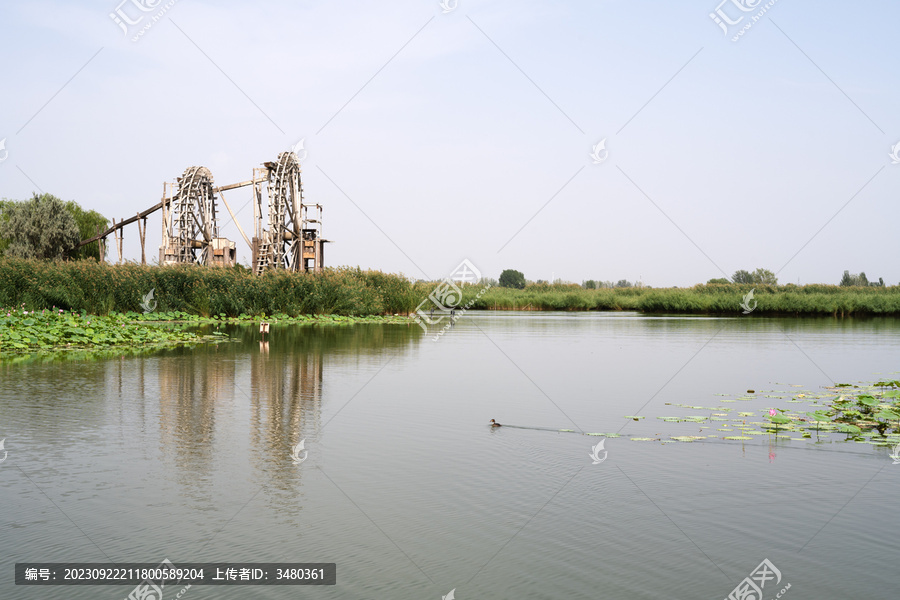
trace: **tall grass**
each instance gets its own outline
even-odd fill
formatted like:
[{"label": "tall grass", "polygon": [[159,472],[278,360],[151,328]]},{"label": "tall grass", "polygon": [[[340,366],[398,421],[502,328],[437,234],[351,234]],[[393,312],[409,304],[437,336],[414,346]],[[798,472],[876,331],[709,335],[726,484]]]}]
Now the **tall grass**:
[{"label": "tall grass", "polygon": [[[754,297],[749,306],[757,305],[751,314],[794,315],[900,315],[900,286],[888,287],[848,287],[815,284],[802,286],[793,285],[775,286],[740,284],[701,284],[688,288],[609,288],[589,290],[577,285],[531,285],[522,290],[506,288],[492,288],[473,304],[473,308],[504,310],[611,310],[656,313],[737,314],[742,312],[741,305],[744,296],[753,289]],[[465,299],[474,297],[481,286],[471,285],[464,288]]]},{"label": "tall grass", "polygon": [[[420,282],[412,284],[403,276],[351,268],[330,268],[320,273],[271,272],[257,278],[244,268],[209,268],[194,266],[152,266],[100,264],[92,260],[65,262],[0,259],[0,308],[24,305],[28,310],[55,307],[98,313],[141,311],[141,301],[152,288],[160,311],[182,311],[205,316],[223,314],[230,316],[285,313],[293,316],[304,314],[371,315],[410,313],[433,292],[436,283]],[[688,288],[621,288],[588,290],[576,285],[531,285],[522,290],[493,287],[476,299],[484,287],[480,284],[464,285],[460,307],[472,301],[471,309],[524,310],[608,310],[659,313],[740,314],[743,297],[754,288],[755,315],[900,315],[900,287],[845,287],[828,285],[780,286],[725,284],[703,284]]]},{"label": "tall grass", "polygon": [[110,312],[142,311],[141,302],[152,288],[159,311],[182,311],[205,316],[220,314],[230,316],[284,313],[289,315],[310,314],[370,315],[406,312],[408,306],[415,306],[412,285],[402,276],[349,268],[330,268],[320,273],[271,272],[257,277],[244,268],[209,268],[185,265],[160,267],[129,264],[117,266],[91,260],[64,262],[0,259],[0,307],[24,306],[28,309],[56,308],[82,310],[95,314],[106,314]]}]

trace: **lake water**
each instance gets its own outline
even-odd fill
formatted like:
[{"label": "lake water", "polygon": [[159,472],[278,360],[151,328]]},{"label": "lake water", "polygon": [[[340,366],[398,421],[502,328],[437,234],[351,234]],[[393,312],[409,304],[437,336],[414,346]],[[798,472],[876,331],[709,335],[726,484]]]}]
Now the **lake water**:
[{"label": "lake water", "polygon": [[[898,598],[900,468],[888,456],[890,448],[840,441],[840,435],[799,441],[762,434],[747,442],[722,440],[715,424],[666,423],[656,417],[697,413],[674,405],[726,406],[760,414],[797,394],[816,395],[827,385],[898,377],[900,320],[718,318],[602,313],[470,312],[435,342],[416,325],[273,326],[266,346],[252,328],[232,328],[235,342],[96,361],[52,361],[0,365],[0,436],[9,455],[0,465],[0,599],[125,599],[133,586],[25,587],[12,584],[15,562],[332,562],[337,563],[337,586],[192,587],[180,597],[185,600],[254,598],[439,599],[455,589],[455,598],[620,598],[724,598],[767,558],[781,576],[764,584],[763,598],[770,600],[790,583],[782,598]],[[591,450],[603,438],[579,433],[610,433],[595,465]],[[290,452],[303,439],[306,459],[295,465]],[[574,432],[487,426],[491,417],[504,424]],[[669,441],[680,435],[714,436],[692,443]],[[749,400],[738,399],[750,388],[758,392]],[[167,600],[181,588],[167,587]]]}]

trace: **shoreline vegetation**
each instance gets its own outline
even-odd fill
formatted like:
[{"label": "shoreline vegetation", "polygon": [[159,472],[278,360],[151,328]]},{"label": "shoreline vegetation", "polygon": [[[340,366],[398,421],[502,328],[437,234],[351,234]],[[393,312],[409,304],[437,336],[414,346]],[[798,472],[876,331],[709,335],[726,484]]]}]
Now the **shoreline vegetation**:
[{"label": "shoreline vegetation", "polygon": [[[160,267],[131,264],[116,265],[88,260],[64,262],[0,258],[0,306],[40,310],[54,308],[97,315],[147,312],[145,302],[150,302],[152,314],[176,312],[210,318],[221,316],[231,319],[252,316],[335,315],[353,317],[389,315],[414,316],[419,305],[427,312],[432,304],[429,297],[440,282],[412,281],[402,275],[346,267],[325,269],[322,273],[270,272],[258,277],[242,266],[229,268],[182,265]],[[900,286],[848,286],[819,284],[793,285],[710,283],[683,288],[632,287],[587,289],[578,284],[538,283],[519,289],[472,283],[458,285],[463,294],[454,307],[467,305],[474,310],[580,311],[634,311],[648,313],[741,314],[747,293],[754,292],[748,303],[752,315],[788,316],[817,315],[837,316],[900,315]]]},{"label": "shoreline vegetation", "polygon": [[745,297],[752,291],[753,295],[746,303],[751,310],[746,316],[828,316],[835,317],[900,315],[900,286],[888,287],[860,287],[817,284],[797,285],[793,284],[779,285],[713,283],[700,284],[687,288],[617,288],[585,289],[576,284],[534,284],[520,290],[505,288],[492,288],[473,304],[472,309],[558,311],[631,311],[656,314],[673,313],[705,315],[725,315],[744,316]]},{"label": "shoreline vegetation", "polygon": [[358,323],[410,323],[407,317],[374,316],[356,317],[333,315],[303,315],[295,317],[279,314],[264,317],[243,315],[234,319],[219,315],[206,317],[180,312],[123,313],[111,312],[105,315],[93,315],[83,312],[58,309],[27,310],[24,306],[0,310],[0,361],[26,354],[46,355],[65,351],[75,357],[96,357],[129,353],[140,354],[175,346],[227,342],[230,336],[219,328],[228,324],[249,325],[263,320],[271,324],[352,325]]},{"label": "shoreline vegetation", "polygon": [[[139,345],[198,343],[216,338],[188,330],[206,324],[271,322],[339,325],[366,322],[415,324],[417,307],[427,313],[432,305],[430,298],[439,282],[411,281],[405,276],[355,268],[329,268],[319,273],[270,272],[256,277],[246,267],[212,268],[185,265],[158,267],[132,264],[116,265],[87,260],[67,262],[0,258],[0,331],[0,351],[13,354],[38,350],[106,348]],[[699,284],[689,288],[660,288],[638,287],[586,289],[576,284],[533,283],[521,289],[485,286],[484,282],[459,285],[462,295],[455,307],[468,306],[469,310],[581,311],[630,311],[659,314],[670,313],[741,316],[747,305],[753,308],[749,316],[816,316],[843,317],[900,315],[900,286],[776,285],[719,283]]]}]

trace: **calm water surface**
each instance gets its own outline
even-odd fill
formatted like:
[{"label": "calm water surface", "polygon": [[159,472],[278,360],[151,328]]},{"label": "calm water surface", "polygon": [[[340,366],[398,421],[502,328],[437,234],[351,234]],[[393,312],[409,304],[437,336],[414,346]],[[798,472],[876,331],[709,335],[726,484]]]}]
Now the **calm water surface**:
[{"label": "calm water surface", "polygon": [[[38,362],[0,365],[0,434],[9,457],[0,464],[0,599],[125,599],[131,586],[26,587],[13,585],[13,564],[26,561],[81,562],[336,562],[338,584],[330,587],[191,587],[183,600],[256,598],[437,599],[455,589],[455,598],[622,598],[724,598],[767,557],[783,574],[779,587],[769,581],[763,598],[772,598],[789,582],[784,598],[898,598],[900,465],[893,465],[887,449],[824,438],[802,442],[758,436],[746,443],[709,438],[696,444],[634,441],[630,438],[717,434],[715,427],[659,421],[658,416],[685,414],[669,404],[717,405],[750,389],[818,393],[825,384],[895,378],[900,356],[900,320],[717,318],[601,313],[469,313],[435,343],[416,325],[273,326],[267,348],[251,328],[231,330],[237,342],[107,360]],[[760,395],[729,407],[759,413],[781,400]],[[601,438],[580,433],[620,432],[604,442],[608,458],[596,466],[588,455]],[[491,418],[514,425],[576,430],[569,433],[486,425]],[[308,460],[294,465],[290,447],[305,439]],[[647,417],[638,423],[622,417],[637,414]]]}]

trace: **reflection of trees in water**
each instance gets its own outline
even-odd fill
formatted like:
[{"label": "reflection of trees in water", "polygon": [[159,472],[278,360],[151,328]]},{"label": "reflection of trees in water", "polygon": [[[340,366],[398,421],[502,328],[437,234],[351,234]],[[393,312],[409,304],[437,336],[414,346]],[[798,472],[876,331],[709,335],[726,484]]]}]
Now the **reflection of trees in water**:
[{"label": "reflection of trees in water", "polygon": [[[316,352],[273,352],[271,345],[268,351],[262,351],[251,357],[250,382],[250,438],[253,479],[262,489],[268,503],[277,507],[297,504],[295,500],[299,493],[298,483],[302,475],[302,470],[315,462],[308,457],[302,464],[294,464],[291,457],[291,448],[305,438],[307,451],[311,442],[317,441],[321,423],[321,403],[323,368],[323,354]],[[289,509],[283,512],[290,523],[295,511]],[[306,454],[300,451],[301,458]]]},{"label": "reflection of trees in water", "polygon": [[[230,326],[226,328],[234,342],[166,350],[158,357],[160,402],[160,439],[164,456],[175,468],[175,481],[188,498],[212,506],[215,492],[209,477],[214,468],[233,470],[240,462],[223,466],[219,464],[224,458],[215,456],[217,403],[226,403],[229,407],[249,406],[249,424],[231,423],[221,415],[218,424],[219,450],[226,442],[238,448],[243,447],[244,431],[249,429],[251,477],[262,489],[269,503],[284,512],[287,519],[296,511],[299,480],[303,470],[313,467],[317,458],[312,451],[301,465],[293,464],[291,457],[291,448],[305,438],[307,451],[314,450],[322,428],[321,410],[326,358],[332,364],[351,364],[363,357],[378,358],[392,349],[408,348],[423,337],[418,326],[367,324],[344,326],[314,326],[280,325],[272,323],[264,349],[257,326]],[[142,377],[137,389],[144,390]],[[249,380],[245,375],[249,360]],[[230,425],[235,431],[223,431]]]},{"label": "reflection of trees in water", "polygon": [[[326,356],[329,364],[354,362],[361,356],[379,357],[392,348],[404,348],[421,337],[421,329],[391,325],[319,326],[271,325],[267,343],[261,345],[258,330],[246,328],[230,333],[240,336],[243,346],[251,351],[251,429],[250,442],[252,447],[254,478],[263,489],[268,502],[275,508],[281,509],[286,523],[294,523],[299,492],[298,484],[304,471],[314,467],[318,458],[315,454],[322,431],[322,401]],[[291,457],[292,448],[304,439],[308,458],[300,464],[294,464]]]},{"label": "reflection of trees in water", "polygon": [[[357,354],[380,355],[383,350],[388,348],[405,347],[411,342],[418,342],[423,336],[422,328],[414,324],[402,325],[360,324],[348,325],[296,325],[272,323],[268,337],[270,353],[299,352],[316,352],[323,354],[335,352]],[[257,326],[232,325],[224,329],[232,338],[240,341],[243,350],[252,353],[258,350],[258,342],[261,338]]]},{"label": "reflection of trees in water", "polygon": [[183,349],[159,361],[160,421],[160,441],[163,453],[173,460],[180,489],[196,500],[200,500],[209,503],[214,499],[211,491],[198,485],[198,481],[205,479],[214,467],[215,415],[217,400],[234,398],[235,382],[235,369],[233,360],[218,360],[221,356],[216,347],[202,346],[192,349]]},{"label": "reflection of trees in water", "polygon": [[[7,438],[6,451],[18,437],[21,444],[21,435],[11,430],[11,423],[32,423],[37,425],[29,430],[31,442],[42,444],[41,455],[52,464],[66,455],[71,455],[72,449],[68,444],[83,438],[90,444],[96,443],[93,428],[72,427],[73,423],[88,423],[96,426],[107,422],[118,398],[115,394],[116,386],[120,389],[123,379],[121,363],[111,362],[95,363],[36,362],[15,364],[0,363],[0,440]],[[4,357],[5,348],[0,348],[0,358]],[[64,438],[70,443],[59,443]]]}]

